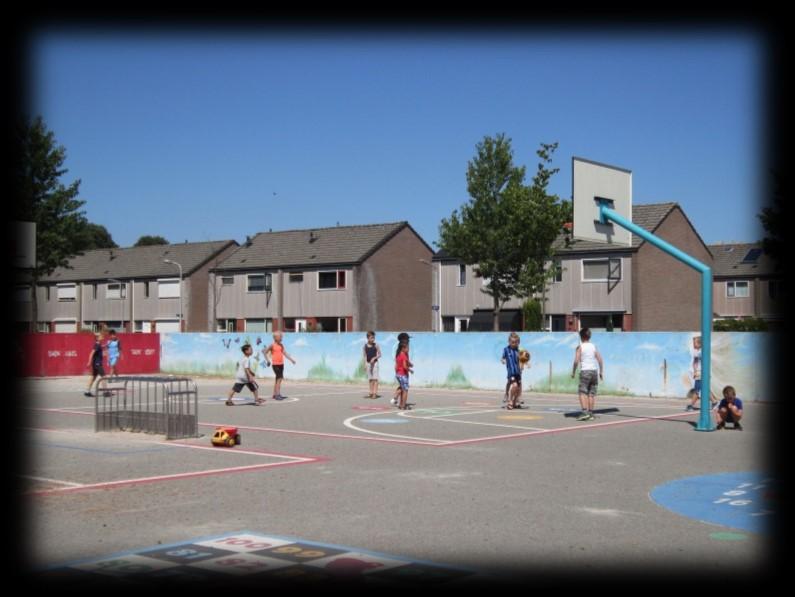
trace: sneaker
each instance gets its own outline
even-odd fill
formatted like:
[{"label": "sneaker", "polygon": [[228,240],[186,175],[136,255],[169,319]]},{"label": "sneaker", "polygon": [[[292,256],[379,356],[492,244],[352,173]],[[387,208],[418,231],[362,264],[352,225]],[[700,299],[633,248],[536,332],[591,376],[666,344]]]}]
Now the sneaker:
[{"label": "sneaker", "polygon": [[593,413],[589,413],[588,418],[589,421],[595,420],[595,415],[594,417]]},{"label": "sneaker", "polygon": [[695,410],[692,404],[690,404],[686,406],[685,411],[691,411]]},{"label": "sneaker", "polygon": [[723,422],[721,422],[716,425],[716,430],[720,430],[724,429],[725,425],[725,423]]},{"label": "sneaker", "polygon": [[94,395],[90,392],[84,392],[84,396],[89,397],[94,397]]},{"label": "sneaker", "polygon": [[590,414],[584,411],[575,419],[578,421],[584,421],[589,420]]},{"label": "sneaker", "polygon": [[734,425],[734,429],[742,431],[743,429],[743,428],[739,422],[736,422]]}]

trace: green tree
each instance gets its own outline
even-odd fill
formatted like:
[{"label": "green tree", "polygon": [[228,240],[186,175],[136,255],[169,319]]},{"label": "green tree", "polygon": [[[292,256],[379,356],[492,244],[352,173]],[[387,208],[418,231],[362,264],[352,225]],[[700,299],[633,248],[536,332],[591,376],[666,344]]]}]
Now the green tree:
[{"label": "green tree", "polygon": [[63,167],[66,156],[65,148],[56,143],[54,133],[49,130],[40,116],[31,122],[27,121],[17,124],[15,141],[17,148],[13,169],[18,197],[14,203],[15,218],[20,221],[36,222],[36,266],[29,271],[33,288],[32,315],[33,330],[37,330],[38,308],[35,288],[41,277],[51,274],[57,267],[67,267],[69,258],[80,252],[81,241],[87,222],[81,208],[86,202],[78,199],[80,179],[66,186],[59,179],[69,171]]},{"label": "green tree", "polygon": [[542,160],[539,164],[531,186],[524,185],[526,167],[514,165],[511,140],[502,133],[493,138],[487,136],[476,146],[477,156],[467,164],[467,189],[471,199],[440,224],[440,247],[454,257],[474,267],[476,275],[487,279],[483,289],[493,300],[493,330],[499,330],[499,313],[505,302],[515,296],[529,296],[543,286],[541,281],[551,275],[544,263],[552,254],[552,243],[560,232],[567,213],[566,205],[559,203],[557,197],[549,196],[546,191],[549,180],[557,170],[545,167],[558,144],[542,144],[537,153]]},{"label": "green tree", "polygon": [[540,331],[542,328],[542,316],[541,305],[538,299],[529,299],[524,302],[522,307],[523,313],[523,331]]},{"label": "green tree", "polygon": [[102,225],[87,222],[80,234],[80,241],[78,242],[79,250],[84,251],[96,249],[111,248],[117,248],[118,246],[113,240],[109,231]]},{"label": "green tree", "polygon": [[788,222],[784,214],[783,205],[784,201],[782,176],[777,172],[773,172],[775,188],[772,205],[764,208],[758,216],[767,234],[763,241],[763,250],[773,260],[777,272],[781,272],[784,261],[784,254],[785,236]]},{"label": "green tree", "polygon": [[168,240],[161,236],[145,235],[139,238],[134,245],[135,247],[146,246],[162,245],[166,245],[170,244]]}]

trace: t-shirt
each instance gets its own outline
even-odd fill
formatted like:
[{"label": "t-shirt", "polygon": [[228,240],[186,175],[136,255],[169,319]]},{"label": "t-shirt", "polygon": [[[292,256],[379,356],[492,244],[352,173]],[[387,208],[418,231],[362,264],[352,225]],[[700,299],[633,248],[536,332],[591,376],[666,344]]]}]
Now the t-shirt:
[{"label": "t-shirt", "polygon": [[103,354],[102,347],[100,342],[96,341],[94,345],[93,350],[92,363],[95,365],[101,365],[103,360]]},{"label": "t-shirt", "polygon": [[693,361],[694,379],[701,379],[701,349],[697,349],[693,348],[695,349],[691,349],[692,363]]},{"label": "t-shirt", "polygon": [[248,383],[249,379],[246,372],[246,368],[251,369],[253,374],[255,366],[251,362],[256,363],[256,359],[253,354],[250,356],[243,356],[238,363],[236,374],[236,380],[242,383]]},{"label": "t-shirt", "polygon": [[408,375],[408,354],[402,352],[397,355],[396,360],[395,370],[397,375]]},{"label": "t-shirt", "polygon": [[504,348],[502,357],[506,362],[507,373],[508,377],[521,376],[521,370],[519,364],[519,354],[518,347],[514,348],[509,345]]},{"label": "t-shirt", "polygon": [[117,338],[116,340],[109,340],[107,346],[109,359],[113,360],[119,357],[120,351],[120,342]]},{"label": "t-shirt", "polygon": [[[735,397],[733,401],[734,404],[737,409],[742,410],[743,408],[742,400],[739,397]],[[723,408],[728,406],[728,400],[724,397],[719,404],[718,409]]]},{"label": "t-shirt", "polygon": [[275,342],[270,346],[271,352],[271,360],[272,364],[277,365],[284,365],[284,349],[283,345]]},{"label": "t-shirt", "polygon": [[377,356],[378,350],[378,346],[374,343],[372,346],[368,344],[363,345],[367,360],[367,363],[370,363]]}]

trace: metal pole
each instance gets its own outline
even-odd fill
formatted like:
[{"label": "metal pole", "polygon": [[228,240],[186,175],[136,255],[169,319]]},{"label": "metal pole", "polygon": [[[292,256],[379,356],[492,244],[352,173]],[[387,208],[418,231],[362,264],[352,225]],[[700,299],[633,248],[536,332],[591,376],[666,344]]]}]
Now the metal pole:
[{"label": "metal pole", "polygon": [[702,347],[702,368],[701,372],[702,386],[700,401],[700,412],[699,421],[696,427],[696,431],[710,431],[714,430],[711,420],[709,407],[711,391],[711,340],[712,318],[712,273],[709,267],[683,252],[667,242],[624,218],[608,207],[607,203],[599,200],[600,208],[600,222],[605,224],[611,221],[647,241],[685,264],[701,273],[701,325]]}]

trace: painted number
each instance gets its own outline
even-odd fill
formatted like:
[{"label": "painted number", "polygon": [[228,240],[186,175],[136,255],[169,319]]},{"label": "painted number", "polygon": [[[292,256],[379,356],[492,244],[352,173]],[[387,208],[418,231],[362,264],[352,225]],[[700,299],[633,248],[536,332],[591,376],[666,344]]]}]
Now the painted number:
[{"label": "painted number", "polygon": [[244,539],[240,538],[231,537],[222,540],[218,543],[230,544],[228,545],[244,546],[250,549],[262,549],[266,548],[271,547],[271,544],[262,542],[256,542],[248,539]]},{"label": "painted number", "polygon": [[319,558],[325,556],[327,553],[316,550],[305,550],[298,547],[285,546],[272,550],[274,553],[291,554],[301,558]]}]

